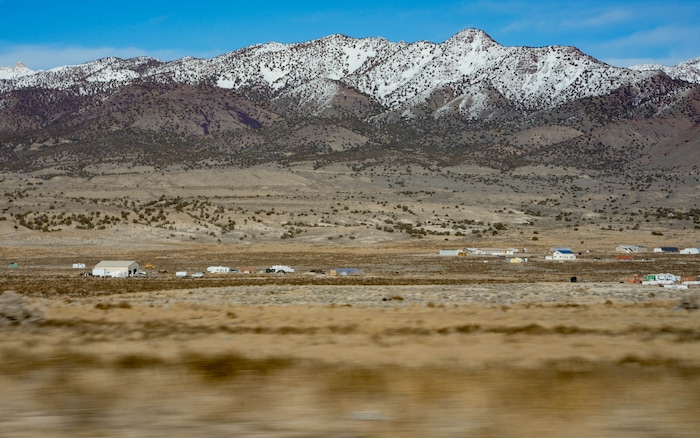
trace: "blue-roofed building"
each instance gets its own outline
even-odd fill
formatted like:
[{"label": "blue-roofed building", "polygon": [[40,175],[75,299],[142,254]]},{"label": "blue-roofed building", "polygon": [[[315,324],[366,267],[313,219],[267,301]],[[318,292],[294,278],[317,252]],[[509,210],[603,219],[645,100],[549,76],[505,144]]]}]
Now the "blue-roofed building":
[{"label": "blue-roofed building", "polygon": [[566,247],[559,247],[557,248],[552,248],[551,251],[552,252],[551,256],[546,256],[546,260],[576,260],[576,255],[570,248]]}]

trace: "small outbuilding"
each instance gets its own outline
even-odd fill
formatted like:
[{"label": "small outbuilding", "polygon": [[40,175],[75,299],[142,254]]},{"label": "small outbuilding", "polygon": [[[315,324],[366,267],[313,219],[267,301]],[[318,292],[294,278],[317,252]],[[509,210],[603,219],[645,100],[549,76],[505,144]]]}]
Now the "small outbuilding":
[{"label": "small outbuilding", "polygon": [[106,260],[98,263],[93,269],[92,275],[98,277],[102,277],[125,278],[134,276],[139,270],[139,266],[137,262],[133,261],[114,261]]}]

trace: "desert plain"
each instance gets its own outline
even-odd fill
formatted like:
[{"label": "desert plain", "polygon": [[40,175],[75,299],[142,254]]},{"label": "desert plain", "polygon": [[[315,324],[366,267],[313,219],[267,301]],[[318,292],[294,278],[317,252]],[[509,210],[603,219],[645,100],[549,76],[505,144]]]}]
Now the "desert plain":
[{"label": "desert plain", "polygon": [[[507,174],[474,169],[381,171],[358,169],[263,168],[234,172],[111,170],[89,176],[5,175],[2,182],[0,305],[4,322],[0,329],[0,437],[160,437],[164,436],[241,437],[696,437],[700,428],[700,291],[627,283],[628,277],[663,272],[695,278],[700,272],[700,256],[652,253],[654,246],[699,247],[696,224],[696,174],[672,179],[656,177],[637,183],[565,169],[534,169]],[[100,260],[136,260],[147,272],[147,277],[106,279],[80,275]],[[512,264],[497,256],[438,256],[440,248],[516,248],[528,261]],[[569,246],[578,254],[577,260],[564,262],[545,260],[550,247]],[[176,279],[175,271],[194,272],[221,265],[241,272]],[[626,262],[616,259],[617,244],[641,244],[649,249]],[[265,266],[288,263],[296,272],[283,275],[265,274]],[[331,276],[327,270],[342,267],[362,268],[362,276]],[[71,267],[80,261],[86,270]]]}]

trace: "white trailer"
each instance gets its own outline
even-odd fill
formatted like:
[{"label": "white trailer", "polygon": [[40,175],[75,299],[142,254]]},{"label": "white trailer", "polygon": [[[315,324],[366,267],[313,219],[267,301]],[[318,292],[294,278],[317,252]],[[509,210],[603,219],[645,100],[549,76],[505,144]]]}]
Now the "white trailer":
[{"label": "white trailer", "polygon": [[663,274],[651,274],[646,276],[642,283],[644,285],[670,285],[680,283],[682,277],[671,274],[665,273]]},{"label": "white trailer", "polygon": [[266,269],[266,272],[271,273],[277,273],[281,274],[288,273],[293,273],[294,269],[289,266],[285,265],[274,265],[269,268]]},{"label": "white trailer", "polygon": [[107,277],[107,270],[103,268],[96,268],[92,270],[92,275],[95,277]]}]

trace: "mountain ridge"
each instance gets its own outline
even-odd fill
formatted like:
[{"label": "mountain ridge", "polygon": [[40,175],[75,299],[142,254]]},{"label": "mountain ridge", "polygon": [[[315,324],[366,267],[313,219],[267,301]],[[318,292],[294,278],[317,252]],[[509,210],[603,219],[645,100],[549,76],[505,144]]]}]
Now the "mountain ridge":
[{"label": "mountain ridge", "polygon": [[[382,38],[352,38],[338,34],[294,44],[269,43],[251,46],[208,59],[187,58],[166,62],[146,57],[126,59],[104,58],[79,65],[32,72],[22,64],[0,70],[0,139],[3,165],[32,168],[58,164],[64,155],[76,154],[94,157],[100,149],[119,151],[119,143],[128,143],[139,159],[164,164],[162,153],[169,148],[190,148],[207,161],[223,155],[226,163],[240,162],[242,151],[251,150],[246,159],[285,159],[307,160],[341,154],[332,159],[355,160],[397,147],[422,150],[432,161],[485,160],[507,167],[529,160],[541,160],[548,149],[559,165],[569,151],[580,151],[582,167],[648,166],[660,147],[672,151],[699,145],[694,126],[698,121],[699,58],[669,69],[651,65],[626,69],[609,66],[570,46],[504,47],[479,29],[465,29],[440,44],[425,41],[395,43]],[[614,139],[608,132],[611,125],[624,125],[622,132],[653,118],[664,132],[635,146],[639,156],[621,154],[629,134]],[[579,135],[551,144],[523,143],[523,131],[563,126]],[[664,166],[693,166],[699,163],[664,157]],[[607,161],[584,151],[602,149],[612,158]],[[298,132],[315,132],[310,138]],[[515,151],[503,157],[502,150]]]}]

